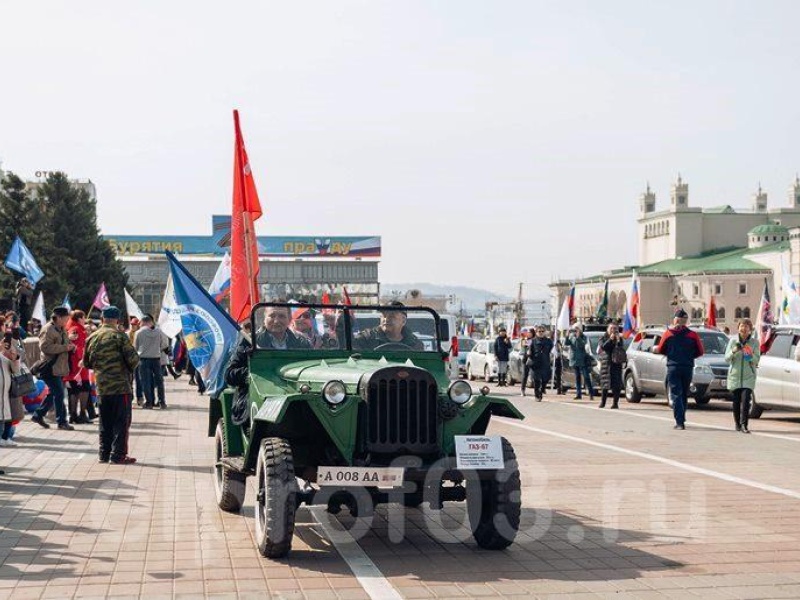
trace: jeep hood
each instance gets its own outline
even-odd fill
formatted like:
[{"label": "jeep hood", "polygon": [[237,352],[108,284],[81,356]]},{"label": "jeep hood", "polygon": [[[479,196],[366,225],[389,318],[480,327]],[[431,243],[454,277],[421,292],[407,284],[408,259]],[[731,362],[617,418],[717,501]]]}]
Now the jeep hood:
[{"label": "jeep hood", "polygon": [[280,370],[281,377],[285,380],[299,384],[306,383],[310,385],[317,384],[323,384],[332,380],[339,380],[349,386],[356,386],[365,374],[371,374],[378,370],[388,366],[405,364],[409,366],[417,366],[411,360],[405,361],[389,361],[384,358],[376,359],[357,359],[352,357],[344,359],[327,359],[308,361],[301,361],[283,366]]}]

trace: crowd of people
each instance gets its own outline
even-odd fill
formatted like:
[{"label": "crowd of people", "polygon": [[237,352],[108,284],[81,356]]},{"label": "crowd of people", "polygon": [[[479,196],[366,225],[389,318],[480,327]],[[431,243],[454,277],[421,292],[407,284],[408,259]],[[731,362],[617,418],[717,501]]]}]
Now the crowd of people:
[{"label": "crowd of people", "polygon": [[[580,324],[573,326],[562,342],[558,338],[554,341],[550,330],[541,325],[525,332],[520,349],[523,365],[521,395],[525,397],[527,388],[531,382],[536,400],[541,401],[550,382],[558,395],[563,395],[562,376],[566,354],[567,367],[574,372],[576,394],[573,399],[582,400],[584,386],[591,401],[597,396],[591,372],[596,359],[599,363],[599,408],[605,408],[611,399],[610,409],[618,409],[624,385],[624,370],[628,360],[624,339],[617,323],[610,323],[593,352]],[[687,404],[696,359],[705,353],[699,335],[688,327],[689,316],[684,309],[677,309],[672,324],[651,351],[665,356],[667,369],[667,386],[677,430],[685,430]],[[730,364],[726,385],[731,395],[735,429],[749,434],[749,418],[761,349],[749,318],[739,320],[737,335],[730,336],[724,359]],[[498,386],[507,386],[507,374],[512,344],[504,328],[500,328],[493,350],[498,364]]]},{"label": "crowd of people", "polygon": [[[163,378],[168,367],[172,368],[172,353],[183,364],[187,363],[185,345],[180,337],[173,342],[159,329],[151,315],[144,315],[142,319],[131,317],[126,326],[121,319],[121,312],[113,306],[103,309],[100,323],[89,320],[83,311],[60,306],[53,309],[48,322],[41,324],[27,312],[8,311],[3,317],[3,342],[0,348],[0,448],[13,448],[19,445],[14,434],[28,412],[23,397],[34,391],[38,380],[44,384],[43,400],[30,416],[30,420],[46,430],[51,427],[51,414],[58,429],[72,432],[76,425],[89,425],[99,420],[100,441],[99,460],[127,465],[136,461],[128,455],[127,439],[131,421],[132,397],[142,409],[167,408]],[[18,288],[16,307],[27,309],[27,287],[23,282]]]}]

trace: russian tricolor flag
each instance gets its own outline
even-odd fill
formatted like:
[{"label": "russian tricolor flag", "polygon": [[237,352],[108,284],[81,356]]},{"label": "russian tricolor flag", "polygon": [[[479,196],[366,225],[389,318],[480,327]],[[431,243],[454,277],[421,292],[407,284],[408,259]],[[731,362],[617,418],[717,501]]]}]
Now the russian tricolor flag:
[{"label": "russian tricolor flag", "polygon": [[634,270],[632,277],[631,289],[628,297],[624,316],[623,327],[623,336],[627,339],[637,332],[640,326],[640,304],[639,283]]}]

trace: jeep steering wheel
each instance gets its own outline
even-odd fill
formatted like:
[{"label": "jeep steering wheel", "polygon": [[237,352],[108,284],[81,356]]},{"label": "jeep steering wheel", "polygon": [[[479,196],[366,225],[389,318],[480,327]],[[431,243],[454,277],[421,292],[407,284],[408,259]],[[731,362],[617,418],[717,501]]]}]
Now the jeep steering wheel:
[{"label": "jeep steering wheel", "polygon": [[404,343],[396,342],[389,342],[380,345],[374,348],[374,350],[411,350],[412,348]]}]

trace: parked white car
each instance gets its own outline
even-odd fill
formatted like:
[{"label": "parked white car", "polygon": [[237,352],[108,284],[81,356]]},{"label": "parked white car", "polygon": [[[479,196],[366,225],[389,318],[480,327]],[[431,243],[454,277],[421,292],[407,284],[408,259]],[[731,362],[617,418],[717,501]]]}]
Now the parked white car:
[{"label": "parked white car", "polygon": [[800,409],[800,357],[798,346],[800,339],[800,325],[791,326],[777,326],[774,340],[767,352],[762,355],[757,372],[757,377],[755,393],[755,401],[751,413],[751,417],[759,418],[765,408]]},{"label": "parked white car", "polygon": [[474,380],[478,377],[482,377],[487,383],[496,378],[498,370],[497,361],[494,352],[494,340],[480,340],[469,353],[466,360],[466,375],[469,380]]}]

